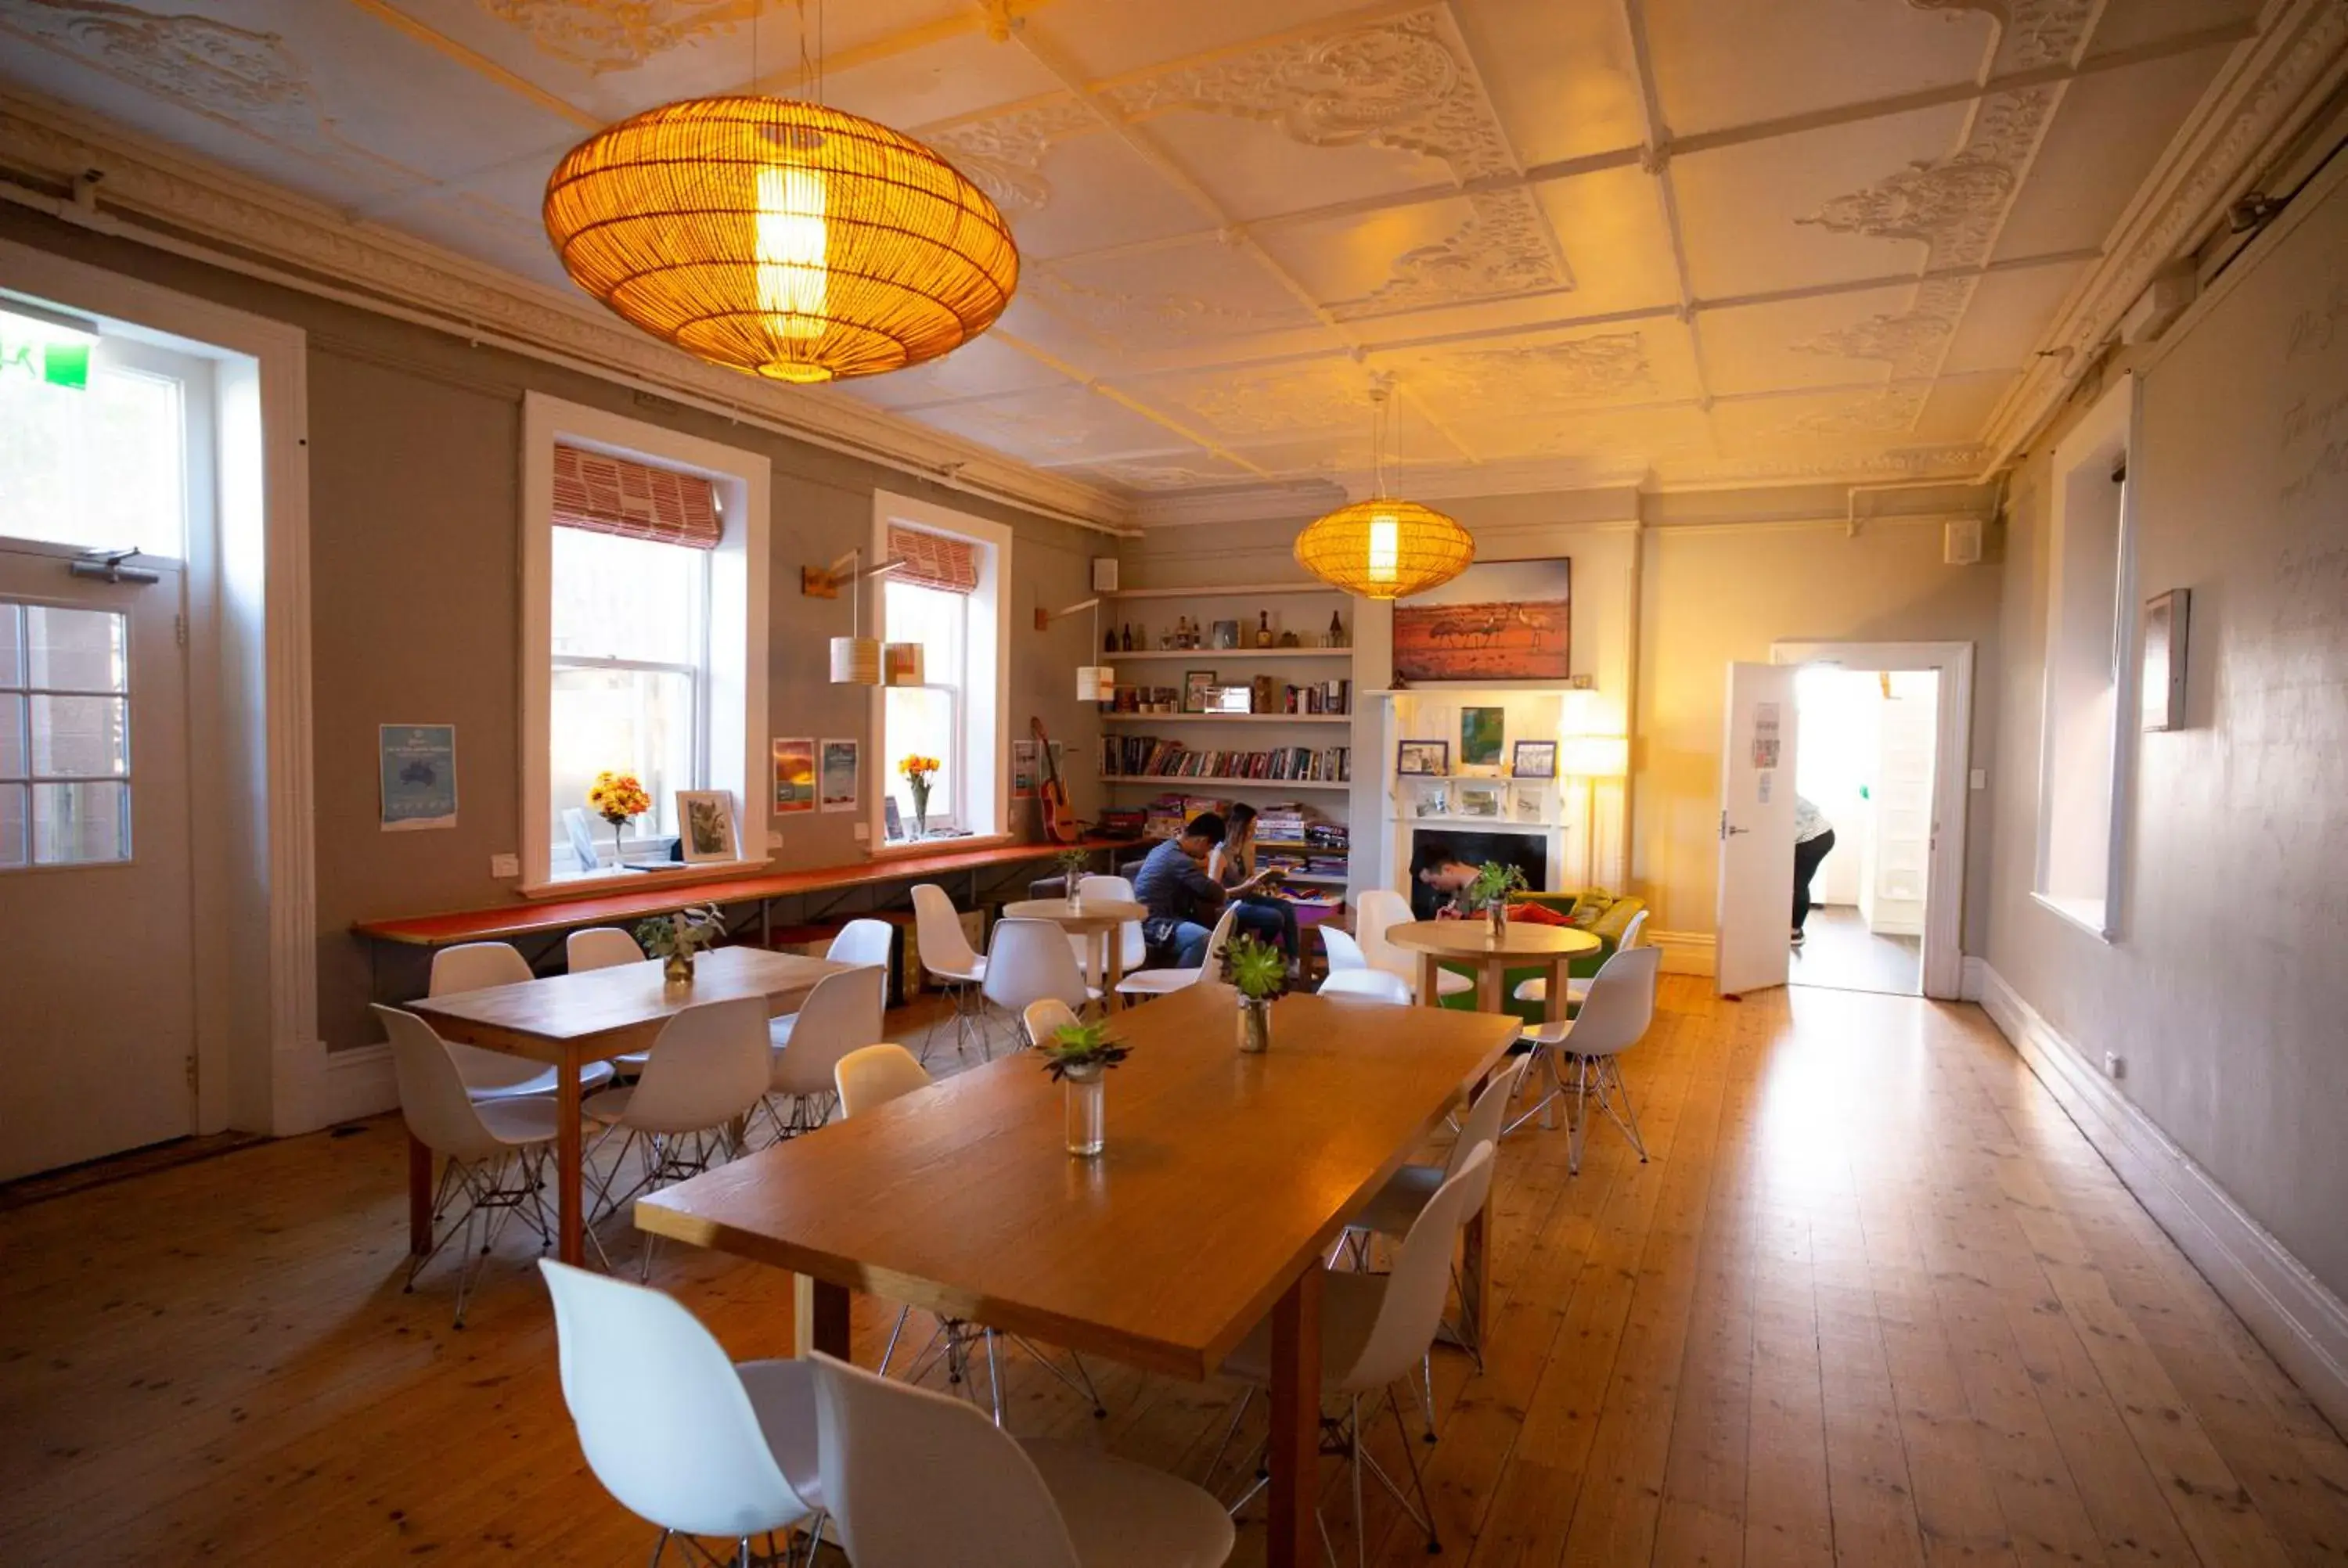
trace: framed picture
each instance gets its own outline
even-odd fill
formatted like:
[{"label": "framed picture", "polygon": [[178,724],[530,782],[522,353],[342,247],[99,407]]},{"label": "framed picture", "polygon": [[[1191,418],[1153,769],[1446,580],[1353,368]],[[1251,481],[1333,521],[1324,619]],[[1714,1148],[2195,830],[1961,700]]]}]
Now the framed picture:
[{"label": "framed picture", "polygon": [[1511,758],[1511,774],[1519,778],[1554,779],[1557,775],[1558,746],[1554,741],[1539,741],[1519,740],[1513,745]]},{"label": "framed picture", "polygon": [[1405,776],[1441,776],[1449,774],[1449,743],[1443,740],[1401,740],[1397,745],[1396,774]]},{"label": "framed picture", "polygon": [[1460,710],[1460,762],[1463,767],[1489,767],[1497,770],[1501,761],[1505,734],[1506,710],[1500,707],[1466,706]]},{"label": "framed picture", "polygon": [[1457,815],[1497,818],[1502,815],[1504,790],[1501,785],[1462,783],[1456,786]]},{"label": "framed picture", "polygon": [[1197,670],[1185,671],[1181,709],[1183,712],[1200,713],[1208,712],[1211,693],[1217,683],[1217,673],[1210,670]]},{"label": "framed picture", "polygon": [[825,812],[855,811],[860,796],[860,742],[853,739],[825,739],[819,743],[819,809]]},{"label": "framed picture", "polygon": [[1549,820],[1550,790],[1545,784],[1528,787],[1520,786],[1512,792],[1515,821],[1525,824],[1542,824]]},{"label": "framed picture", "polygon": [[1393,668],[1395,683],[1536,682],[1562,685],[1570,679],[1570,559],[1479,562],[1441,586],[1395,606],[1393,627]]},{"label": "framed picture", "polygon": [[1212,623],[1212,647],[1219,650],[1234,650],[1240,647],[1240,622],[1235,620],[1219,620]]},{"label": "framed picture", "polygon": [[1253,689],[1251,684],[1218,685],[1210,687],[1208,712],[1216,714],[1245,714],[1252,712]]},{"label": "framed picture", "polygon": [[2140,699],[2144,731],[2163,732],[2185,728],[2189,590],[2178,588],[2147,600],[2143,612]]},{"label": "framed picture", "polygon": [[676,794],[676,815],[681,832],[682,857],[687,865],[727,861],[736,858],[735,820],[730,793],[723,791],[679,791]]},{"label": "framed picture", "polygon": [[808,812],[816,809],[816,775],[815,743],[812,738],[775,738],[771,740],[772,770],[772,811],[776,815]]},{"label": "framed picture", "polygon": [[1449,795],[1447,784],[1416,785],[1413,791],[1412,815],[1417,818],[1441,817],[1448,815]]}]

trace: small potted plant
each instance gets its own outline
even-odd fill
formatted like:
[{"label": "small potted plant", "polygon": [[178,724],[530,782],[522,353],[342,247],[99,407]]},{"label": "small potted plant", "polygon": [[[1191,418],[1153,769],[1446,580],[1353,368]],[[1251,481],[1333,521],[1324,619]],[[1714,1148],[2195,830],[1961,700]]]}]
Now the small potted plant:
[{"label": "small potted plant", "polygon": [[621,831],[628,821],[653,809],[653,799],[634,774],[606,770],[599,772],[586,794],[587,804],[613,827],[614,835],[614,869],[619,869],[625,861]]},{"label": "small potted plant", "polygon": [[693,978],[695,952],[715,945],[725,932],[723,917],[715,903],[681,909],[669,916],[648,918],[633,927],[634,938],[646,952],[664,960],[664,982],[676,986],[689,985]]},{"label": "small potted plant", "polygon": [[1526,879],[1520,868],[1487,861],[1479,868],[1468,889],[1469,899],[1483,908],[1487,914],[1489,938],[1496,942],[1505,938],[1507,926],[1507,909],[1510,894],[1526,889]]},{"label": "small potted plant", "polygon": [[925,838],[930,793],[935,774],[941,771],[942,764],[939,759],[916,753],[905,755],[897,763],[898,770],[906,782],[911,795],[913,813],[913,838]]},{"label": "small potted plant", "polygon": [[1063,874],[1065,897],[1069,912],[1076,913],[1080,906],[1080,885],[1090,862],[1090,852],[1082,849],[1071,848],[1060,851],[1056,857]]},{"label": "small potted plant", "polygon": [[1083,1157],[1098,1156],[1105,1145],[1105,1072],[1129,1056],[1130,1047],[1110,1039],[1106,1022],[1064,1024],[1040,1050],[1047,1074],[1066,1086],[1066,1131],[1068,1153]]},{"label": "small potted plant", "polygon": [[1233,938],[1224,948],[1223,979],[1240,992],[1238,1047],[1241,1052],[1252,1054],[1267,1051],[1271,1040],[1271,1004],[1286,987],[1287,961],[1281,949],[1249,934]]}]

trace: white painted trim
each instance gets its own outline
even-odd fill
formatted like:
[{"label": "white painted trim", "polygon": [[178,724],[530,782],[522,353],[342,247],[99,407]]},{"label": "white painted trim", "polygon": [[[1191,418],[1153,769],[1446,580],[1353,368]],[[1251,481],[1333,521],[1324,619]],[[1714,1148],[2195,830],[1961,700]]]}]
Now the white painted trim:
[{"label": "white painted trim", "polygon": [[712,648],[741,649],[738,666],[712,658],[709,787],[729,789],[736,796],[738,859],[697,869],[721,876],[764,866],[769,809],[767,702],[771,518],[769,459],[760,455],[530,391],[524,394],[517,526],[521,565],[520,755],[520,852],[524,896],[573,895],[620,885],[646,886],[644,873],[558,878],[551,876],[551,825],[547,817],[551,732],[551,563],[554,446],[561,440],[700,475],[716,486],[726,527],[711,562],[710,638]]},{"label": "white painted trim", "polygon": [[2298,1385],[2336,1427],[2348,1430],[2348,1307],[2091,1064],[2085,1052],[2057,1031],[1990,966],[1981,968],[1982,1004],[1996,1025],[2126,1185]]},{"label": "white painted trim", "polygon": [[1711,977],[1715,973],[1716,938],[1713,932],[1674,932],[1650,930],[1645,935],[1646,942],[1662,949],[1661,971],[1667,973]]},{"label": "white painted trim", "polygon": [[388,1045],[380,1043],[328,1053],[318,1098],[320,1127],[342,1123],[396,1110],[399,1102],[396,1076]]},{"label": "white painted trim", "polygon": [[1772,646],[1772,661],[1779,663],[1837,662],[1855,671],[1937,671],[1941,676],[1937,712],[1933,791],[1934,835],[1928,874],[1927,917],[1922,943],[1920,984],[1923,995],[1938,999],[1955,999],[1962,994],[1962,927],[1974,646],[1972,642],[1869,642],[1781,641]]},{"label": "white painted trim", "polygon": [[231,873],[197,895],[231,936],[210,953],[217,972],[199,979],[224,999],[220,1009],[199,1008],[197,1127],[287,1133],[314,1127],[309,1084],[323,1069],[324,1050],[316,1035],[315,911],[305,335],[300,329],[13,242],[0,241],[0,285],[90,315],[129,322],[180,340],[174,347],[217,362],[215,421],[223,451],[240,440],[262,454],[259,466],[224,462],[218,476],[221,734],[211,738],[232,779],[259,780],[258,788],[232,792],[220,820]]},{"label": "white painted trim", "polygon": [[1976,956],[1968,955],[1963,958],[1962,989],[1960,999],[1978,1003],[1982,999],[1988,967],[1985,960]]}]

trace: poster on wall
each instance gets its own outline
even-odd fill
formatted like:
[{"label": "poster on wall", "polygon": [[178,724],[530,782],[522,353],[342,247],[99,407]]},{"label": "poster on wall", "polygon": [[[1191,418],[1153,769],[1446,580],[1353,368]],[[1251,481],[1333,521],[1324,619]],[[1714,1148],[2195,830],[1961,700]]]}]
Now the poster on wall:
[{"label": "poster on wall", "polygon": [[1033,798],[1035,791],[1037,755],[1035,742],[1032,739],[1018,739],[1011,743],[1012,761],[1011,794],[1015,801]]},{"label": "poster on wall", "polygon": [[1394,675],[1396,686],[1426,682],[1547,682],[1563,685],[1570,677],[1570,559],[1479,562],[1442,586],[1395,605],[1393,631]]},{"label": "poster on wall", "polygon": [[1752,744],[1752,766],[1765,772],[1779,766],[1782,741],[1781,705],[1776,702],[1758,702],[1755,705],[1754,728]]},{"label": "poster on wall", "polygon": [[774,738],[771,742],[773,767],[773,814],[778,815],[810,812],[816,809],[816,766],[815,745],[813,738]]},{"label": "poster on wall", "polygon": [[852,739],[825,739],[820,743],[819,783],[820,809],[827,813],[856,810],[860,795],[860,742]]},{"label": "poster on wall", "polygon": [[382,831],[403,831],[456,827],[458,809],[453,724],[382,724],[379,729],[380,825]]}]

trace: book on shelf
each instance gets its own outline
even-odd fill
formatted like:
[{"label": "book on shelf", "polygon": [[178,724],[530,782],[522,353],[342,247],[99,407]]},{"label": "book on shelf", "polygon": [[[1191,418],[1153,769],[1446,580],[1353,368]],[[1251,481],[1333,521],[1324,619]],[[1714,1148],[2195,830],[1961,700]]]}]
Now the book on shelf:
[{"label": "book on shelf", "polygon": [[[1351,712],[1351,681],[1341,679],[1299,685],[1282,683],[1271,675],[1257,675],[1247,685],[1250,714],[1344,715]],[[1110,713],[1179,713],[1186,711],[1181,689],[1172,686],[1122,684],[1113,687],[1111,701],[1097,704],[1101,712]]]},{"label": "book on shelf", "polygon": [[1251,750],[1191,748],[1178,741],[1149,735],[1119,733],[1102,736],[1098,760],[1099,772],[1104,778],[1221,778],[1273,782],[1344,783],[1350,781],[1350,747],[1289,746]]}]

